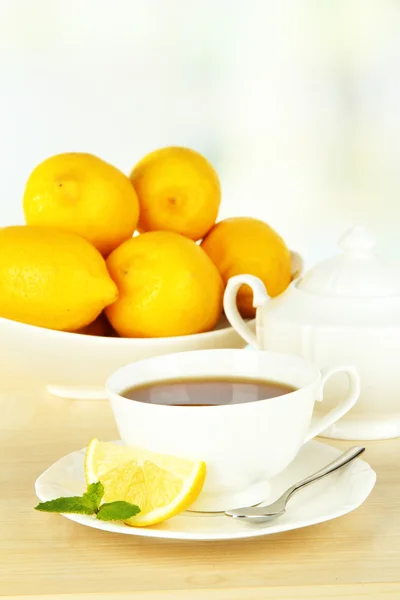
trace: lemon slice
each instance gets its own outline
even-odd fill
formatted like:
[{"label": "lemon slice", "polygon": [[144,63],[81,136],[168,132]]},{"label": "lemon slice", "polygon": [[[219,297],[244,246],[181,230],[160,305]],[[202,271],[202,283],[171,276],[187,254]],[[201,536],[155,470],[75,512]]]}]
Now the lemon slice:
[{"label": "lemon slice", "polygon": [[133,448],[108,442],[101,442],[94,438],[87,448],[85,460],[85,475],[87,484],[101,481],[105,490],[103,501],[108,502],[123,500],[138,505],[141,511],[139,514],[125,521],[129,525],[142,527],[159,523],[187,509],[197,498],[202,490],[206,473],[206,466],[204,462],[195,462],[175,457],[153,453],[140,448]]}]

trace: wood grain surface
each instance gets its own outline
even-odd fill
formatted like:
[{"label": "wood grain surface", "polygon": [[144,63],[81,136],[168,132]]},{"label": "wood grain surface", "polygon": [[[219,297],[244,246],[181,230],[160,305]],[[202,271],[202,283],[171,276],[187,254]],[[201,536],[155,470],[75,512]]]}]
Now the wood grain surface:
[{"label": "wood grain surface", "polygon": [[[68,401],[49,396],[36,383],[25,388],[14,378],[8,382],[3,380],[0,404],[0,598],[36,599],[46,597],[63,600],[91,599],[198,600],[245,600],[278,599],[361,600],[400,599],[400,439],[366,443],[365,458],[377,472],[377,484],[368,500],[356,511],[333,521],[294,531],[249,540],[216,542],[184,542],[156,540],[115,534],[83,527],[60,516],[35,512],[32,507],[36,504],[34,481],[49,465],[67,453],[85,446],[92,437],[109,440],[119,437],[107,401]],[[352,443],[323,440],[343,449]]]}]

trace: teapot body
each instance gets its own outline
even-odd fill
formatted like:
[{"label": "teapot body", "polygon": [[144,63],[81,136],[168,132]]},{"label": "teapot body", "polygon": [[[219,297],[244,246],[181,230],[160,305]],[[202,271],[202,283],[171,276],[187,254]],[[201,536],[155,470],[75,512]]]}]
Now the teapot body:
[{"label": "teapot body", "polygon": [[[397,296],[361,298],[331,298],[309,293],[298,288],[295,280],[285,292],[276,298],[270,299],[261,281],[249,275],[233,277],[228,283],[224,301],[225,311],[230,322],[251,346],[259,349],[295,355],[309,360],[318,366],[352,364],[357,367],[361,380],[361,392],[358,402],[350,412],[322,435],[333,438],[359,440],[392,438],[400,436],[400,322],[399,300]],[[240,317],[235,304],[235,293],[244,282],[254,290],[254,302],[257,307],[255,335]],[[324,404],[329,408],[341,397],[345,395],[348,383],[342,374],[333,378],[327,385]]]},{"label": "teapot body", "polygon": [[[400,324],[389,327],[364,327],[345,324],[326,324],[317,321],[315,312],[311,314],[308,324],[292,318],[280,308],[274,310],[274,300],[270,300],[269,304],[259,308],[256,323],[259,348],[299,356],[311,361],[320,367],[329,364],[353,364],[357,367],[361,380],[361,393],[357,403],[350,412],[329,430],[325,431],[323,435],[341,439],[382,439],[400,436],[400,367],[399,363],[400,349]],[[334,406],[335,398],[344,396],[348,384],[345,375],[338,375],[329,382],[326,391],[326,404]]]},{"label": "teapot body", "polygon": [[[347,415],[322,434],[328,437],[347,439],[381,439],[400,436],[400,267],[377,256],[374,251],[375,237],[362,226],[355,226],[340,237],[339,244],[343,253],[320,263],[291,283],[287,289],[277,297],[270,299],[263,281],[246,273],[229,279],[224,298],[225,313],[232,325],[247,342],[256,348],[300,356],[314,363],[318,366],[352,364],[357,368],[361,378],[361,393],[357,403]],[[249,328],[239,314],[236,304],[236,293],[244,283],[253,289],[253,303],[256,308],[256,336]],[[325,397],[328,404],[346,393],[347,381],[342,375],[329,381]]]}]

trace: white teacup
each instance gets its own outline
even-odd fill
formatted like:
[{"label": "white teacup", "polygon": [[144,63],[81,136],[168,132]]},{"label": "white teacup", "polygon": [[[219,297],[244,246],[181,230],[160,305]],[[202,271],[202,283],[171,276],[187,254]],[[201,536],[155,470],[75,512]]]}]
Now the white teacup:
[{"label": "white teacup", "polygon": [[[207,475],[202,494],[191,508],[202,511],[216,511],[256,504],[268,498],[270,479],[284,470],[296,456],[303,444],[327,428],[349,411],[356,402],[360,391],[359,377],[354,366],[333,367],[321,370],[301,358],[264,351],[222,350],[197,351],[160,356],[133,363],[115,372],[107,381],[107,391],[121,438],[127,445],[145,447],[151,451],[206,461]],[[209,377],[228,378],[232,376],[260,380],[273,381],[295,387],[295,391],[278,397],[246,403],[215,406],[175,406],[144,403],[122,397],[121,393],[130,388],[165,380]],[[328,378],[335,373],[344,371],[348,375],[350,384],[346,398],[339,401],[337,406],[322,417],[312,420],[314,401],[323,399],[323,387]]]}]

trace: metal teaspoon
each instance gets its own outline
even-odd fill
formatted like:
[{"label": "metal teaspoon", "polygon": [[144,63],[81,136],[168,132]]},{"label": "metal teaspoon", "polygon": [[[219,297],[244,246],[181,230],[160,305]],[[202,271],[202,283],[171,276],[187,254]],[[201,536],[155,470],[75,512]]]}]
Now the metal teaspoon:
[{"label": "metal teaspoon", "polygon": [[247,519],[253,522],[263,522],[271,520],[283,515],[285,513],[287,503],[292,496],[298,491],[304,487],[346,466],[365,451],[365,447],[358,447],[356,446],[351,448],[327,465],[313,474],[296,483],[287,490],[274,502],[267,506],[247,507],[226,511],[224,515],[239,519]]}]

